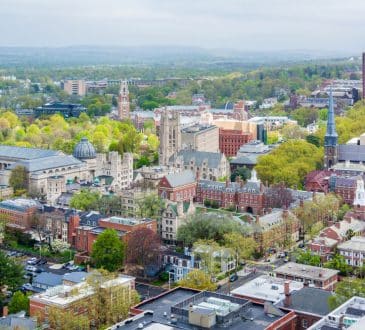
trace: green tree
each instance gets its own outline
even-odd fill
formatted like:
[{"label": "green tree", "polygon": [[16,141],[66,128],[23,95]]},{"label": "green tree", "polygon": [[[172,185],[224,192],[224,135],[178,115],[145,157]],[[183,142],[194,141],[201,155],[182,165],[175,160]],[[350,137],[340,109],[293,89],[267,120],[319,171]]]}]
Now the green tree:
[{"label": "green tree", "polygon": [[341,276],[346,276],[352,271],[352,267],[348,265],[345,259],[342,255],[336,254],[335,254],[332,259],[325,263],[324,262],[324,267],[327,268],[339,270]]},{"label": "green tree", "polygon": [[22,265],[11,258],[6,256],[3,251],[0,250],[0,296],[3,288],[6,287],[11,291],[13,291],[21,285],[22,285],[24,281],[23,277],[24,273],[24,270]]},{"label": "green tree", "polygon": [[101,233],[93,244],[92,249],[91,257],[93,262],[97,268],[103,268],[111,272],[115,271],[121,268],[123,264],[125,255],[125,245],[120,239],[116,231],[112,229],[107,229]]},{"label": "green tree", "polygon": [[196,269],[189,272],[184,279],[180,280],[178,283],[179,286],[195,289],[202,290],[215,291],[216,289],[216,284],[212,283],[211,278],[210,276],[201,270]]},{"label": "green tree", "polygon": [[146,195],[144,198],[136,200],[137,208],[136,212],[136,216],[142,218],[160,218],[163,209],[165,205],[165,203],[161,197],[154,193],[153,193]]},{"label": "green tree", "polygon": [[238,177],[245,181],[251,177],[251,173],[249,169],[247,167],[243,166],[235,169],[231,174],[231,178],[230,178],[232,182],[235,182],[237,177]]},{"label": "green tree", "polygon": [[337,283],[334,295],[329,297],[329,305],[331,309],[334,309],[342,304],[352,297],[357,296],[365,298],[365,279],[345,278],[342,281]]},{"label": "green tree", "polygon": [[25,311],[28,315],[29,311],[29,297],[25,294],[20,291],[16,291],[13,295],[8,305],[9,311],[11,314],[20,312],[21,311]]},{"label": "green tree", "polygon": [[253,255],[258,246],[255,240],[251,237],[247,237],[235,232],[224,234],[224,246],[230,249],[235,257],[236,261],[236,268],[237,270],[239,261],[249,259]]},{"label": "green tree", "polygon": [[313,266],[320,266],[321,262],[320,256],[315,254],[313,254],[309,251],[300,251],[298,255],[297,253],[296,260],[296,262],[301,264],[305,264]]},{"label": "green tree", "polygon": [[28,183],[29,179],[28,177],[28,173],[25,167],[23,166],[17,165],[13,170],[12,168],[11,172],[9,180],[9,184],[14,190],[15,191],[20,190],[24,190],[28,189]]},{"label": "green tree", "polygon": [[89,210],[96,209],[98,206],[100,195],[99,193],[95,191],[91,191],[87,189],[82,189],[80,192],[73,195],[70,202],[70,206],[73,208],[80,210],[88,211]]},{"label": "green tree", "polygon": [[307,142],[312,144],[316,146],[316,147],[320,147],[320,142],[321,144],[320,138],[314,135],[309,135],[305,137]]}]

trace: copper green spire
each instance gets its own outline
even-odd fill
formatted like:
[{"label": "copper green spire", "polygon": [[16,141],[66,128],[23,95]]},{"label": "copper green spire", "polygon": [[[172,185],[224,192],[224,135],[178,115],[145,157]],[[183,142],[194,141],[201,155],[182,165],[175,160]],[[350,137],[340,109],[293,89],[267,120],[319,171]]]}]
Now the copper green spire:
[{"label": "copper green spire", "polygon": [[333,98],[332,91],[332,87],[330,87],[329,102],[329,106],[327,123],[327,127],[325,137],[325,146],[336,146],[338,141],[338,135],[336,131],[335,117],[334,112]]}]

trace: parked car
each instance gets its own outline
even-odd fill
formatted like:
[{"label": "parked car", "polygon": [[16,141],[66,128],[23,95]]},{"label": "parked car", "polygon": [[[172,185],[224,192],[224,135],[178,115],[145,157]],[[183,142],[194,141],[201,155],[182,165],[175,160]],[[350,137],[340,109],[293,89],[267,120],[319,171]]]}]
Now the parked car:
[{"label": "parked car", "polygon": [[33,265],[37,264],[38,260],[38,258],[34,257],[33,257],[27,260],[27,262],[28,265]]},{"label": "parked car", "polygon": [[298,246],[300,248],[304,248],[305,247],[304,243],[299,243]]},{"label": "parked car", "polygon": [[25,270],[29,272],[36,273],[41,273],[42,271],[41,269],[36,267],[32,265],[27,265],[29,266],[26,266]]},{"label": "parked car", "polygon": [[36,263],[38,265],[43,265],[47,263],[47,260],[44,258],[39,259]]},{"label": "parked car", "polygon": [[237,280],[238,278],[237,274],[232,274],[231,276],[230,274],[229,281],[232,282],[233,282]]},{"label": "parked car", "polygon": [[22,285],[22,289],[28,291],[29,291],[33,290],[33,286],[29,283],[26,283]]},{"label": "parked car", "polygon": [[74,271],[79,270],[79,266],[75,265],[70,265],[66,267],[67,270]]}]

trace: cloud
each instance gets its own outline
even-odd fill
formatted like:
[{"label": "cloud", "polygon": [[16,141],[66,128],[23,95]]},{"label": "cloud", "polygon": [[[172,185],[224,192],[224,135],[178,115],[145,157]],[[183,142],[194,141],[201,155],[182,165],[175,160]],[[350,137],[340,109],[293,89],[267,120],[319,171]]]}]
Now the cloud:
[{"label": "cloud", "polygon": [[351,50],[360,51],[365,48],[365,25],[362,20],[365,15],[365,2],[361,0],[349,0],[345,2],[341,0],[259,0],[135,0],[131,1],[117,0],[4,0],[0,1],[2,45],[49,46],[78,45],[82,44],[95,45],[174,45],[197,46],[207,48],[226,48],[258,50],[283,49]]}]

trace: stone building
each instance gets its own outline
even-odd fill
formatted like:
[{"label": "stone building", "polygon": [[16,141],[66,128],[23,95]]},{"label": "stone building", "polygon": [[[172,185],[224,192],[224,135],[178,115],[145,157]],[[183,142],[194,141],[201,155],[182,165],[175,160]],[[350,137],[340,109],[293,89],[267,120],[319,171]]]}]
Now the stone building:
[{"label": "stone building", "polygon": [[192,200],[188,202],[169,202],[164,210],[162,214],[161,222],[159,230],[162,239],[165,243],[170,244],[176,244],[177,240],[176,239],[177,231],[180,226],[188,216],[195,213],[195,207]]},{"label": "stone building", "polygon": [[224,154],[215,152],[211,152],[188,150],[181,150],[175,154],[170,157],[169,161],[169,165],[172,167],[181,169],[190,170],[194,172],[198,178],[206,180],[217,180],[220,178],[226,177],[230,175],[230,168],[227,159]]},{"label": "stone building", "polygon": [[219,152],[219,130],[216,126],[196,124],[197,125],[190,126],[182,129],[181,134],[182,149],[187,149],[199,151],[214,152]]}]

